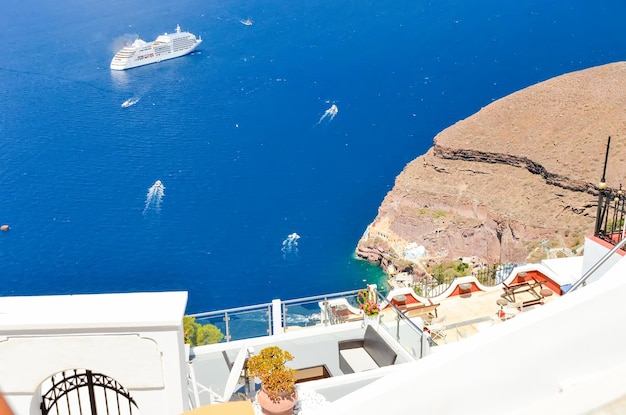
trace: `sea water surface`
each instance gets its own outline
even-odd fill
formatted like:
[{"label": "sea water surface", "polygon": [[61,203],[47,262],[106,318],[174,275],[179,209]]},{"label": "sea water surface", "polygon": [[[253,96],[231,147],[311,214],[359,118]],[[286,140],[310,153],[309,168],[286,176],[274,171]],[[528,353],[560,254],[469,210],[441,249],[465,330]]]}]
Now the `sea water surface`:
[{"label": "sea water surface", "polygon": [[[398,174],[408,162],[427,151],[436,133],[507,94],[560,74],[623,59],[626,49],[621,20],[626,13],[626,2],[602,1],[587,5],[563,1],[372,1],[278,0],[172,1],[9,0],[0,16],[0,35],[4,45],[0,63],[0,223],[12,226],[9,232],[0,232],[0,296],[172,290],[189,290],[189,313],[359,288],[382,279],[379,270],[354,258],[354,248]],[[123,72],[110,71],[109,64],[114,52],[137,35],[149,42],[163,32],[173,32],[176,24],[203,38],[202,46],[193,55]],[[163,194],[149,190],[156,180],[163,181]],[[339,111],[334,117],[323,115],[334,103]],[[124,109],[121,104],[131,97],[139,101]]]}]

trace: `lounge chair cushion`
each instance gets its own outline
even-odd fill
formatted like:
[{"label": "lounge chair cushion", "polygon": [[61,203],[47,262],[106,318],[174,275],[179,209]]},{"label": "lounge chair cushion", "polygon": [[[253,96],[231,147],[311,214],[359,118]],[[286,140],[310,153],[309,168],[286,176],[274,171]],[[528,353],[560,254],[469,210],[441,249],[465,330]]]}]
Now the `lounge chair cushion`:
[{"label": "lounge chair cushion", "polygon": [[349,349],[341,350],[340,353],[343,358],[346,362],[352,369],[355,372],[360,372],[375,369],[379,367],[373,359],[367,352],[364,348],[353,348]]},{"label": "lounge chair cushion", "polygon": [[345,373],[349,373],[360,372],[394,364],[397,357],[396,353],[385,341],[372,326],[368,326],[365,332],[363,339],[357,339],[347,340],[339,342],[339,361],[341,370]]}]

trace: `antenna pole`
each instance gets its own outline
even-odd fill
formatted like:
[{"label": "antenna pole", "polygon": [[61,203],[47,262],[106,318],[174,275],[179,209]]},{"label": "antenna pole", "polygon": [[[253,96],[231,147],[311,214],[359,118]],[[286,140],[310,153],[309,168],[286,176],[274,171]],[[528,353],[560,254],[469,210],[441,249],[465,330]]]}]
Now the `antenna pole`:
[{"label": "antenna pole", "polygon": [[603,173],[601,181],[601,183],[606,183],[605,177],[607,165],[608,163],[608,158],[610,146],[611,137],[609,135],[608,139],[605,157]]}]

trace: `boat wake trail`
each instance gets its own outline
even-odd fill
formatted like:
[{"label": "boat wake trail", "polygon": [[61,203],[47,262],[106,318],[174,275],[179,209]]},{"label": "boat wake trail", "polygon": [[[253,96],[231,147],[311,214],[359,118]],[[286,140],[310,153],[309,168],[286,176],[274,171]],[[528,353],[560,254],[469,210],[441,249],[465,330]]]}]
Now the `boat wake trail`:
[{"label": "boat wake trail", "polygon": [[160,180],[157,180],[148,190],[146,197],[144,211],[143,210],[144,215],[148,210],[152,209],[160,212],[162,200],[165,195],[164,193],[165,187]]},{"label": "boat wake trail", "polygon": [[140,99],[142,98],[134,96],[136,97],[132,97],[123,102],[121,105],[122,108],[127,108],[135,104],[140,101]]},{"label": "boat wake trail", "polygon": [[295,232],[289,235],[288,235],[286,239],[282,242],[282,246],[281,250],[283,253],[283,257],[289,254],[298,254],[298,240],[301,237]]},{"label": "boat wake trail", "polygon": [[286,319],[288,323],[297,325],[306,326],[310,323],[314,324],[321,321],[321,313],[314,313],[309,315],[295,314],[291,314],[287,315]]},{"label": "boat wake trail", "polygon": [[323,120],[328,119],[328,122],[332,121],[337,114],[338,112],[338,108],[336,104],[332,104],[330,108],[326,110],[322,116],[321,116],[316,125],[319,125]]}]

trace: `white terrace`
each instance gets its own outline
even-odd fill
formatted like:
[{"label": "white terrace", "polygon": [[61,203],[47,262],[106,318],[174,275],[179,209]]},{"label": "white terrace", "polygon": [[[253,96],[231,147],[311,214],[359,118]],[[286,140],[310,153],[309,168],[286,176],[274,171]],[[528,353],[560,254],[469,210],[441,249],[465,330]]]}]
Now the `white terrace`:
[{"label": "white terrace", "polygon": [[[254,335],[250,338],[193,348],[188,363],[183,341],[182,319],[186,302],[186,292],[0,298],[0,388],[16,414],[41,414],[42,395],[53,389],[52,380],[73,373],[101,373],[115,380],[133,413],[177,415],[193,407],[208,405],[218,410],[220,401],[251,398],[258,384],[239,375],[248,355],[270,345],[277,345],[296,356],[290,365],[299,371],[300,414],[399,413],[588,413],[597,409],[607,410],[626,393],[621,379],[626,371],[626,333],[618,329],[626,314],[621,304],[626,296],[626,263],[620,254],[594,239],[587,239],[584,259],[571,258],[518,268],[505,283],[510,287],[485,288],[469,278],[457,282],[445,298],[433,299],[438,317],[446,316],[446,322],[431,321],[431,334],[440,333],[434,342],[422,334],[423,321],[433,319],[430,312],[408,319],[387,305],[378,328],[363,327],[363,321],[340,318],[342,297],[307,299],[317,310],[319,318],[294,327],[289,313],[301,306],[294,302],[274,301],[269,307],[272,335]],[[412,304],[411,292],[393,292],[387,299],[408,314],[424,311]],[[254,334],[258,324],[225,311],[233,329]],[[518,300],[497,303],[504,297],[529,295],[529,286],[536,288],[541,298],[520,299],[532,305],[505,311]],[[564,293],[587,271],[591,271],[587,286]],[[534,287],[536,275],[547,280],[541,287]],[[85,398],[77,398],[65,406],[76,407]],[[125,408],[112,413],[131,413]],[[533,274],[533,281],[520,281]],[[551,295],[540,289],[550,287]],[[57,408],[57,413],[71,413]]]}]

